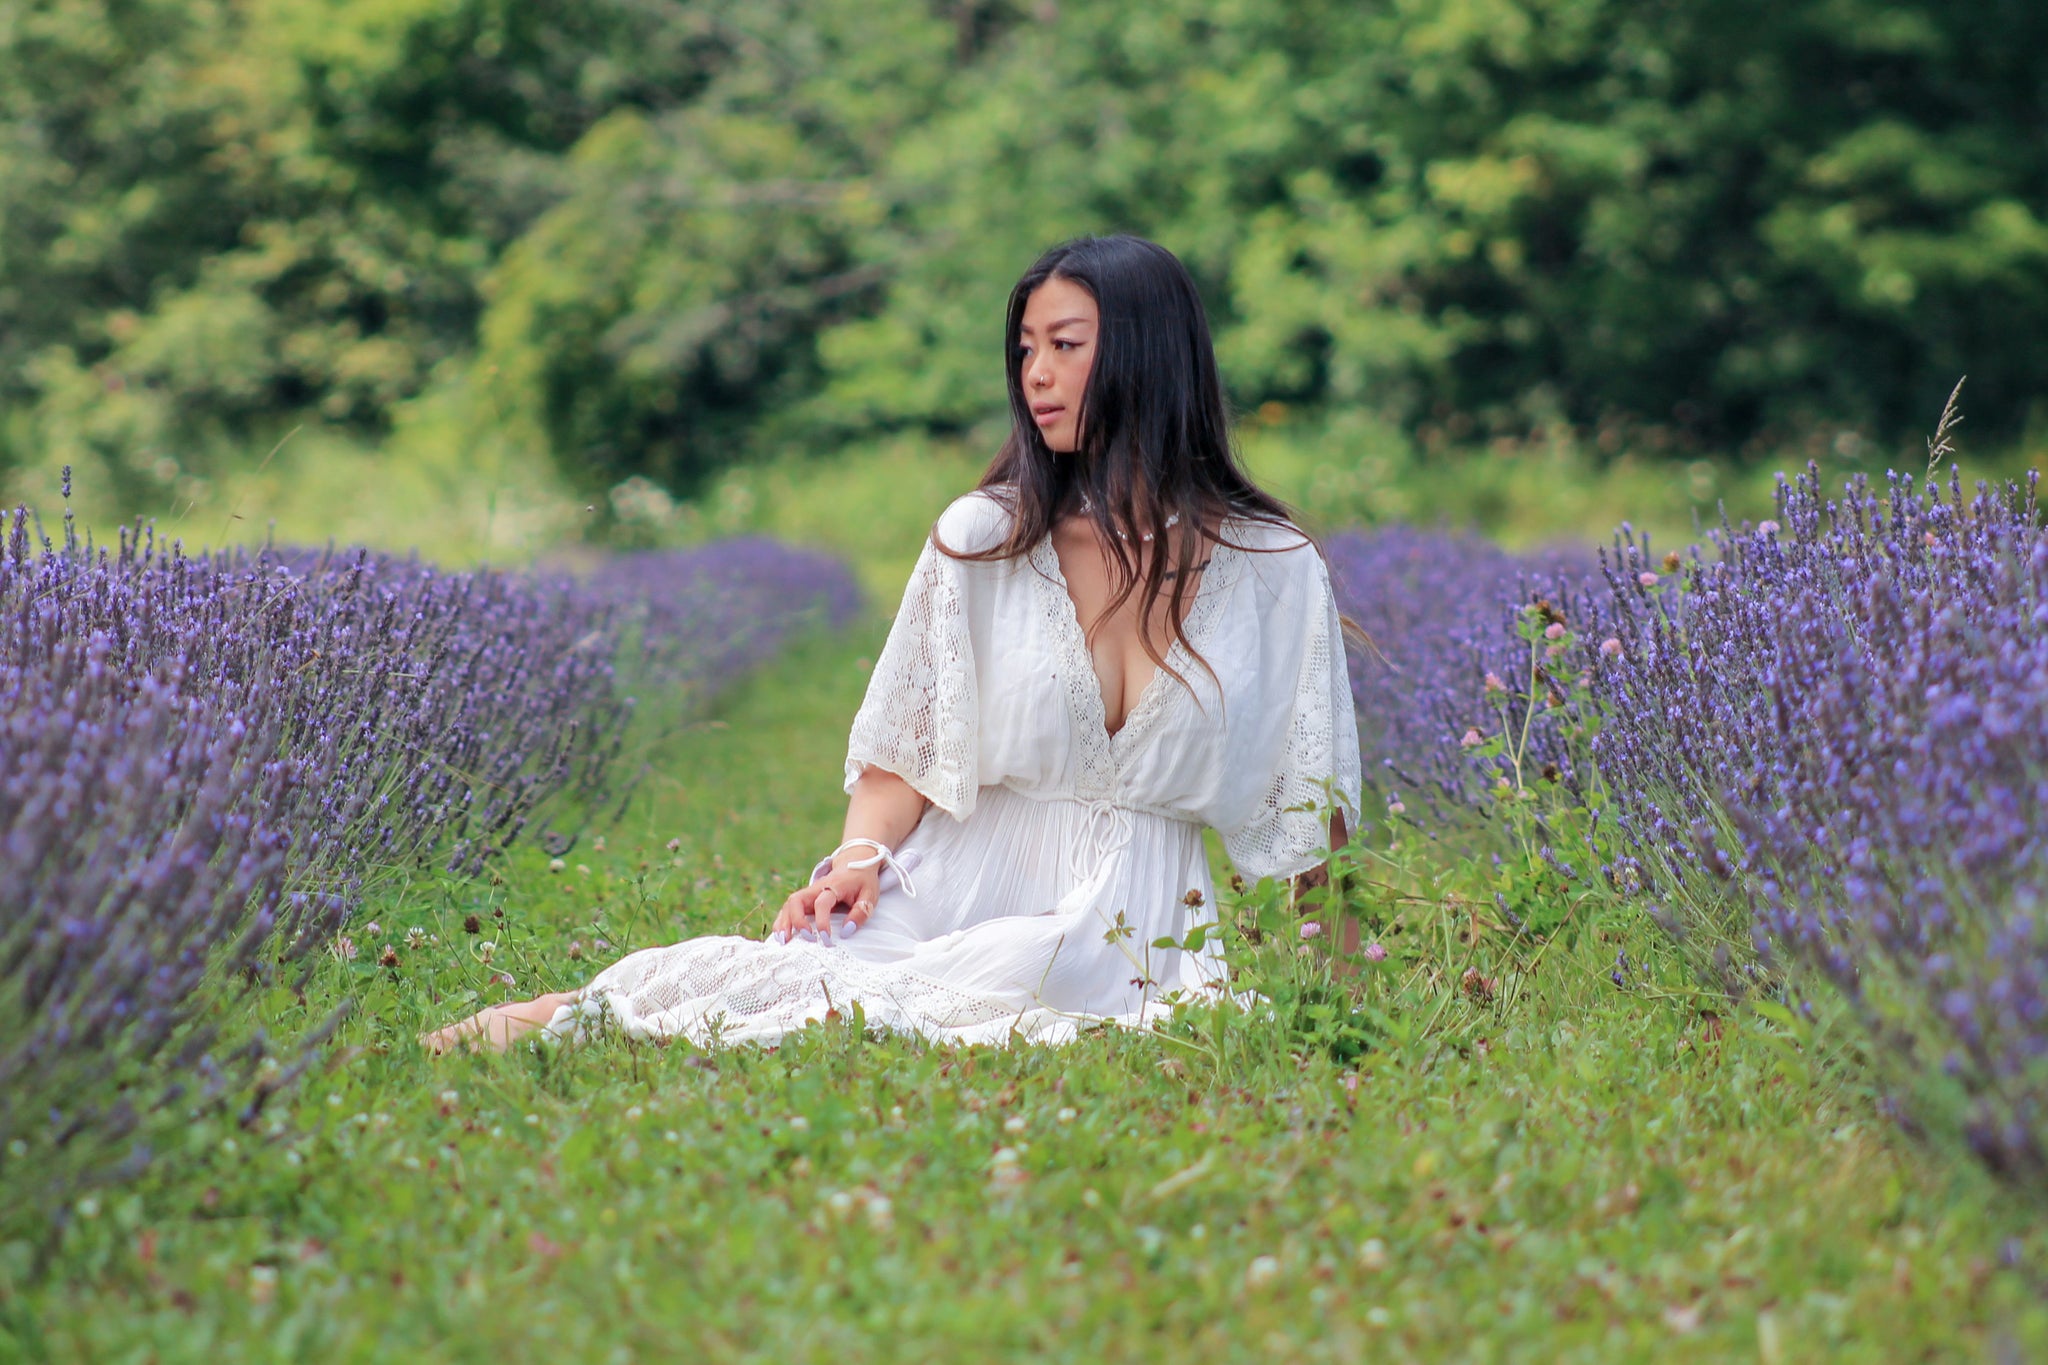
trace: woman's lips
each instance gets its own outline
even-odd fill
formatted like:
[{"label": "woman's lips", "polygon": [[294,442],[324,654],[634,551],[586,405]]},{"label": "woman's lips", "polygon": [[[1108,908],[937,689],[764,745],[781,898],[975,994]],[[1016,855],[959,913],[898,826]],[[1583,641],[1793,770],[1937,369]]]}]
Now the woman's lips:
[{"label": "woman's lips", "polygon": [[1035,405],[1032,410],[1035,422],[1041,426],[1049,425],[1065,412],[1065,408],[1060,405]]}]

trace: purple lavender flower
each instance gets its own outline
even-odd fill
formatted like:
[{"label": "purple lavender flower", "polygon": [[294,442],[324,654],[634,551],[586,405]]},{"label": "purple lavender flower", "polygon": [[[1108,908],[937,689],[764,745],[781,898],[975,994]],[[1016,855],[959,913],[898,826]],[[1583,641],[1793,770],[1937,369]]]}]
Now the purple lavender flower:
[{"label": "purple lavender flower", "polygon": [[[1532,702],[1546,714],[1571,691],[1570,668],[1553,656],[1534,661],[1517,623],[1540,601],[1545,614],[1539,636],[1554,647],[1572,630],[1583,636],[1595,604],[1606,592],[1591,554],[1562,549],[1516,557],[1477,537],[1389,528],[1330,537],[1325,547],[1341,608],[1363,629],[1370,643],[1350,656],[1367,780],[1414,791],[1436,812],[1480,805],[1500,773],[1495,761],[1469,755],[1501,728],[1502,715],[1519,715]],[[1563,729],[1554,720],[1536,729],[1528,763],[1533,772],[1552,767],[1568,785],[1576,776]]]},{"label": "purple lavender flower", "polygon": [[1611,635],[1623,645],[1593,676],[1606,724],[1594,746],[1602,779],[1617,799],[1614,829],[1642,891],[1679,910],[1672,927],[1700,947],[1752,940],[1757,956],[1702,965],[1736,993],[1823,980],[1839,991],[1871,1033],[1871,1053],[1896,1091],[1926,1093],[1922,1078],[1944,1073],[1956,1080],[1960,1112],[1916,1111],[1913,1122],[1957,1128],[1993,1170],[2037,1183],[2048,1176],[2048,945],[2048,843],[2040,813],[2048,808],[2048,549],[2034,483],[1966,495],[1953,473],[1945,489],[1894,475],[1881,493],[1860,479],[1829,499],[1813,471],[1779,486],[1777,516],[1752,535],[1725,526],[1711,538],[1717,551],[1670,597],[1634,590],[1647,555],[1624,540],[1609,559]]},{"label": "purple lavender flower", "polygon": [[634,670],[701,695],[760,659],[806,620],[844,621],[856,602],[848,573],[833,561],[759,541],[613,563],[586,585],[556,574],[460,573],[365,551],[239,550],[196,556],[159,545],[149,528],[123,533],[111,550],[78,541],[67,517],[62,545],[32,533],[28,513],[17,510],[0,546],[0,883],[10,911],[0,922],[0,979],[19,1006],[0,1020],[0,1207],[31,1221],[78,1184],[125,1178],[147,1164],[147,1116],[230,1102],[245,1122],[304,1065],[335,1019],[299,1039],[299,1059],[278,1067],[260,1034],[224,1032],[230,994],[295,962],[300,986],[330,948],[354,956],[342,929],[372,879],[425,858],[470,873],[520,836],[539,810],[562,795],[593,805],[607,794],[631,707],[615,679],[623,636],[635,637]]}]

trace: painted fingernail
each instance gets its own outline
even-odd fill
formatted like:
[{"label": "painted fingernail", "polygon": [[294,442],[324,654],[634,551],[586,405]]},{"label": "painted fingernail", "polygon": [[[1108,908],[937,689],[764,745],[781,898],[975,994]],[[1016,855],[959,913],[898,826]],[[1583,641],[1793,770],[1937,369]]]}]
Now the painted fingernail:
[{"label": "painted fingernail", "polygon": [[841,931],[841,938],[852,938],[858,931],[861,925],[856,921],[849,919],[844,924]]}]

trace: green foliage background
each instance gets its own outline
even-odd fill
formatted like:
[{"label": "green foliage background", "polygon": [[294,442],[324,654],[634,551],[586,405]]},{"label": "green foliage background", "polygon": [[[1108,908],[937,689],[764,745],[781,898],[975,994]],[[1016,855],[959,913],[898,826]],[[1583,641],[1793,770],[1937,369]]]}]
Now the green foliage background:
[{"label": "green foliage background", "polygon": [[1773,449],[1812,431],[1890,449],[1917,432],[1966,370],[1978,427],[2018,432],[2035,419],[2047,360],[2023,339],[2048,329],[2047,9],[2025,0],[606,0],[566,8],[487,0],[20,0],[0,11],[0,460],[18,471],[73,462],[130,508],[198,493],[298,426],[368,445],[423,425],[445,444],[541,451],[574,488],[602,493],[633,477],[687,495],[746,459],[916,436],[986,442],[1002,411],[995,325],[1006,286],[1041,247],[1075,232],[1134,229],[1173,246],[1202,282],[1240,410],[1355,446],[1390,432],[1417,450],[1571,434],[1599,457]]}]

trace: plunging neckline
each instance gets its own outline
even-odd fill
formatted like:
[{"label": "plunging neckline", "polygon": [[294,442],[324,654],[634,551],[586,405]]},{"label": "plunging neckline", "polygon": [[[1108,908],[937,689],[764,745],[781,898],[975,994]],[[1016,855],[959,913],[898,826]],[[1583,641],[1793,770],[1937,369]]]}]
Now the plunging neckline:
[{"label": "plunging neckline", "polygon": [[1102,681],[1096,670],[1078,608],[1050,532],[1036,546],[1039,576],[1059,599],[1055,615],[1062,641],[1067,645],[1070,671],[1084,669],[1070,686],[1070,696],[1084,698],[1079,719],[1097,740],[1115,750],[1129,736],[1140,731],[1140,723],[1160,707],[1171,671],[1185,677],[1194,662],[1181,636],[1192,642],[1199,622],[1206,619],[1205,604],[1218,600],[1211,583],[1225,567],[1231,547],[1221,539],[1211,543],[1209,567],[1200,574],[1193,594],[1187,600],[1181,635],[1171,640],[1164,654],[1166,667],[1157,664],[1126,710],[1122,724],[1114,730],[1109,729]]}]

